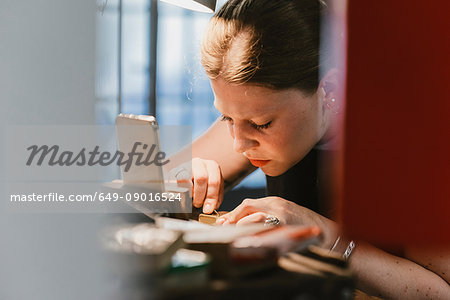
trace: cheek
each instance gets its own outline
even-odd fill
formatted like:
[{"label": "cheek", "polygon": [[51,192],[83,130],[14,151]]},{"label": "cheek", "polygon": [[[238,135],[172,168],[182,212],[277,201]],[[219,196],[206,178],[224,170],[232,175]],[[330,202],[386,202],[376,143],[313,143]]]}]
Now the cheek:
[{"label": "cheek", "polygon": [[274,131],[271,135],[271,139],[266,139],[267,150],[274,154],[276,154],[279,159],[285,161],[291,161],[298,160],[298,158],[306,152],[307,153],[315,144],[315,134],[312,133],[315,129],[311,127],[310,120],[305,119],[303,115],[296,115],[291,118],[289,123],[280,125],[280,129]]},{"label": "cheek", "polygon": [[272,155],[276,155],[279,159],[285,157],[287,152],[289,152],[292,141],[291,137],[282,130],[274,132],[269,135],[260,138],[259,143],[264,152]]},{"label": "cheek", "polygon": [[319,128],[322,124],[319,124],[320,120],[320,112],[312,107],[308,107],[296,116],[295,116],[292,128],[296,128],[291,133],[292,142],[297,145],[314,146],[317,141],[317,137],[319,134]]}]

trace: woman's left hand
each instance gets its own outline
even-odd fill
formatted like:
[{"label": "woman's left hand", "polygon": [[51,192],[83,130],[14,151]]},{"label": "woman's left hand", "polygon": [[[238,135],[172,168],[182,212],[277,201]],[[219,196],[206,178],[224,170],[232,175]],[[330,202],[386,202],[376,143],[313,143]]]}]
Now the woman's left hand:
[{"label": "woman's left hand", "polygon": [[318,226],[322,229],[324,236],[324,246],[332,245],[338,235],[338,229],[336,223],[306,208],[279,197],[264,197],[266,198],[254,199],[246,199],[237,207],[232,211],[224,215],[217,220],[217,224],[233,224],[242,225],[252,223],[264,223],[268,216],[274,216],[279,219],[280,224],[293,224],[313,226]]}]

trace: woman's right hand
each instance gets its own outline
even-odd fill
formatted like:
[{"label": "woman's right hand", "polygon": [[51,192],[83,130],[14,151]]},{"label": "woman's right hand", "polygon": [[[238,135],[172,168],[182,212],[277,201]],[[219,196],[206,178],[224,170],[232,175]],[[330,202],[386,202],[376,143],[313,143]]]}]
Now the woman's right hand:
[{"label": "woman's right hand", "polygon": [[219,207],[223,199],[224,181],[220,167],[216,161],[197,158],[193,158],[191,162],[188,162],[170,171],[172,177],[181,185],[188,183],[192,187],[193,205],[198,208],[203,207],[203,213],[209,214]]}]

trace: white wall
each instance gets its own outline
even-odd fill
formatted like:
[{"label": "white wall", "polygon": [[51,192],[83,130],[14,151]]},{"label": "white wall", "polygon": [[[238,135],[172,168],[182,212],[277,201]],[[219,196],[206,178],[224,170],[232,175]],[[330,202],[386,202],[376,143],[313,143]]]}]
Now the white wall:
[{"label": "white wall", "polygon": [[0,299],[101,299],[98,294],[103,287],[98,283],[101,276],[100,258],[96,246],[96,239],[99,217],[94,215],[16,214],[6,211],[3,204],[7,201],[4,191],[6,187],[4,182],[8,175],[4,173],[5,153],[4,149],[6,125],[19,124],[29,125],[38,124],[94,124],[95,24],[96,9],[94,0],[0,0],[0,184]]}]

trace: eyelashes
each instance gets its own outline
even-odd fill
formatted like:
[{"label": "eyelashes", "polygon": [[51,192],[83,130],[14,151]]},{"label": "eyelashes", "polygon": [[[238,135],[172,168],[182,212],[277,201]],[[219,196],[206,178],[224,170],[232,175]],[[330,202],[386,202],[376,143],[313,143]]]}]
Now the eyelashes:
[{"label": "eyelashes", "polygon": [[[270,121],[265,124],[259,125],[254,123],[250,121],[251,126],[256,129],[259,130],[261,130],[269,128],[272,123],[272,121]],[[220,118],[221,121],[231,122],[229,123],[233,124],[233,120],[230,117],[223,115]]]},{"label": "eyelashes", "polygon": [[221,115],[220,120],[223,121],[232,121],[232,119],[231,118],[224,115]]},{"label": "eyelashes", "polygon": [[271,125],[272,121],[270,121],[267,123],[262,125],[258,125],[253,123],[252,124],[253,127],[258,130],[265,129],[266,129]]}]

